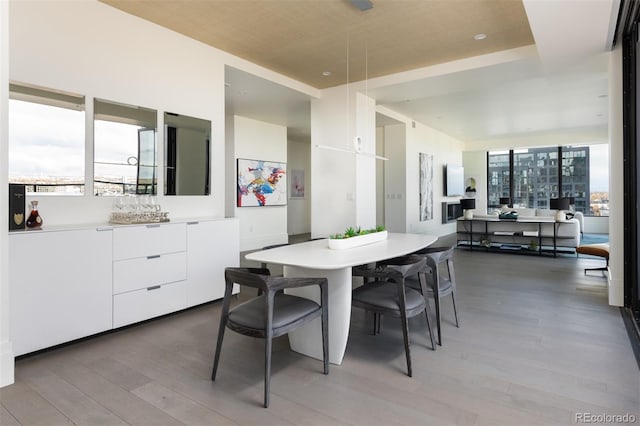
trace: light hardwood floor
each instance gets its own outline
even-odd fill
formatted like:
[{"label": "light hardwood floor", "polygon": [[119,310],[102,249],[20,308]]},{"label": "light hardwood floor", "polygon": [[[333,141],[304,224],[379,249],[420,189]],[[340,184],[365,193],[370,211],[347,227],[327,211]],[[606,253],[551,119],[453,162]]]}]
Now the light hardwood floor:
[{"label": "light hardwood floor", "polygon": [[443,299],[443,346],[430,350],[422,316],[410,320],[414,377],[407,377],[399,320],[386,318],[381,336],[369,335],[371,323],[362,311],[355,309],[344,364],[330,367],[330,375],[323,376],[321,362],[290,352],[286,337],[277,339],[274,348],[270,409],[262,408],[263,374],[263,341],[226,332],[217,382],[209,381],[221,302],[214,303],[19,360],[16,365],[16,384],[0,389],[0,425],[100,425],[123,424],[157,425],[174,424],[205,425],[232,424],[280,425],[290,424],[413,425],[575,425],[577,412],[601,415],[632,414],[640,424],[640,374],[618,309],[607,305],[606,280],[597,274],[585,276],[582,267],[600,265],[600,259],[555,258],[456,250],[455,264],[458,282],[459,329],[453,326],[450,298]]}]

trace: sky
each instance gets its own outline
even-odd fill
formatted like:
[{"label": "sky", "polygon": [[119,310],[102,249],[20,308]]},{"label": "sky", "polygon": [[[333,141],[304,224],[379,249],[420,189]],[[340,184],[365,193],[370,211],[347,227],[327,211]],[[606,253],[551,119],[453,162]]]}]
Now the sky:
[{"label": "sky", "polygon": [[[46,176],[69,177],[84,181],[85,151],[85,112],[10,99],[9,120],[9,176]],[[138,126],[98,120],[94,125],[94,141],[95,159],[100,162],[127,163],[130,157],[137,157],[137,134]],[[133,166],[100,165],[96,165],[96,175],[110,175],[131,177],[135,178],[137,169]]]},{"label": "sky", "polygon": [[603,144],[601,145],[590,145],[590,188],[591,192],[609,192],[609,154],[608,145]]}]

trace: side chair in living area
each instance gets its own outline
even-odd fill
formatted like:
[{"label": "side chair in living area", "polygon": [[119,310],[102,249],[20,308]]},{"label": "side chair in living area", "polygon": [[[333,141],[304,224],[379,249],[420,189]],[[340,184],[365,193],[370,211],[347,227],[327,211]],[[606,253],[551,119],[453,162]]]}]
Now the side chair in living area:
[{"label": "side chair in living area", "polygon": [[375,269],[358,268],[353,271],[353,276],[360,276],[365,278],[365,284],[355,289],[352,294],[352,305],[374,313],[374,334],[379,331],[379,325],[380,315],[388,315],[401,317],[408,376],[412,377],[412,370],[408,328],[408,319],[424,312],[427,322],[427,328],[430,336],[432,348],[436,349],[429,321],[428,308],[426,300],[421,291],[405,287],[405,279],[410,276],[418,275],[422,290],[426,292],[426,277],[427,267],[425,258],[418,256],[403,256],[397,258],[386,260],[377,264]]},{"label": "side chair in living area", "polygon": [[[453,306],[455,322],[455,326],[459,328],[459,323],[456,305],[456,281],[453,261],[455,246],[449,247],[427,247],[412,254],[422,256],[426,259],[429,270],[427,276],[427,290],[426,297],[434,299],[436,314],[436,326],[438,334],[438,344],[442,347],[441,316],[441,306],[440,302],[443,297],[451,295]],[[407,279],[407,285],[412,288],[420,288],[419,280],[414,276]]]},{"label": "side chair in living area", "polygon": [[[326,278],[291,278],[270,276],[268,269],[228,267],[225,271],[225,291],[211,379],[215,381],[225,329],[227,327],[241,334],[265,339],[264,396],[264,408],[269,406],[272,339],[285,334],[316,318],[321,317],[324,374],[328,374],[328,282]],[[232,291],[234,283],[262,290],[263,294],[231,308]],[[280,290],[317,285],[320,289],[320,304],[305,298],[284,293]]]}]

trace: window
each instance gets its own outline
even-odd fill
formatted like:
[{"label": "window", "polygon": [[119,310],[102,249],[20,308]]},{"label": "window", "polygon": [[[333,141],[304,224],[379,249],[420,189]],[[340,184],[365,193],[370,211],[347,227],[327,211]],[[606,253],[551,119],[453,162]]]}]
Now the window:
[{"label": "window", "polygon": [[8,178],[10,183],[25,184],[28,193],[46,193],[70,195],[84,193],[85,145],[85,102],[82,96],[30,86],[15,84],[10,84],[9,115],[9,153]]},{"label": "window", "polygon": [[568,146],[535,148],[505,152],[488,152],[488,207],[493,208],[499,207],[499,197],[510,197],[515,208],[520,207],[548,209],[550,198],[569,197],[574,200],[573,209],[587,215],[608,216],[608,144],[576,147]]},{"label": "window", "polygon": [[496,152],[488,154],[488,206],[492,208],[496,208],[500,206],[499,199],[502,197],[510,197],[510,157],[508,152]]}]

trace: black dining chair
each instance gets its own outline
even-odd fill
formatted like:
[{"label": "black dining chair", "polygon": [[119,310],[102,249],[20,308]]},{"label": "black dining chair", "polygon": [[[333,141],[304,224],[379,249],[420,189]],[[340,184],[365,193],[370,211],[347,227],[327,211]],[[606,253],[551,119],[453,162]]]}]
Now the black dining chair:
[{"label": "black dining chair", "polygon": [[[328,282],[326,278],[291,278],[270,276],[267,269],[230,267],[225,269],[225,291],[211,379],[215,381],[225,329],[227,327],[241,334],[265,339],[264,396],[264,408],[269,406],[272,339],[285,334],[316,318],[321,317],[324,374],[328,374]],[[262,290],[263,294],[231,308],[232,291],[234,283]],[[284,293],[280,290],[308,286],[318,286],[320,290],[320,304],[305,298]]]},{"label": "black dining chair", "polygon": [[[419,256],[404,256],[379,262],[374,269],[359,268],[353,271],[353,275],[365,277],[365,284],[355,289],[352,294],[352,306],[364,309],[374,313],[374,334],[379,331],[380,315],[388,315],[401,318],[408,377],[412,377],[412,369],[408,329],[408,319],[424,312],[432,348],[436,348],[429,320],[428,305],[423,295],[426,290],[426,275],[427,271],[426,258]],[[406,278],[417,274],[423,291],[419,291],[406,287],[405,282]]]},{"label": "black dining chair", "polygon": [[[436,325],[438,336],[438,344],[442,347],[441,314],[441,299],[451,294],[455,322],[455,326],[459,328],[459,322],[456,304],[456,281],[454,267],[454,246],[448,247],[428,247],[413,253],[416,255],[425,257],[429,270],[427,277],[427,290],[426,297],[434,299],[436,315]],[[412,288],[417,289],[422,288],[416,275],[407,279],[407,285]]]}]

